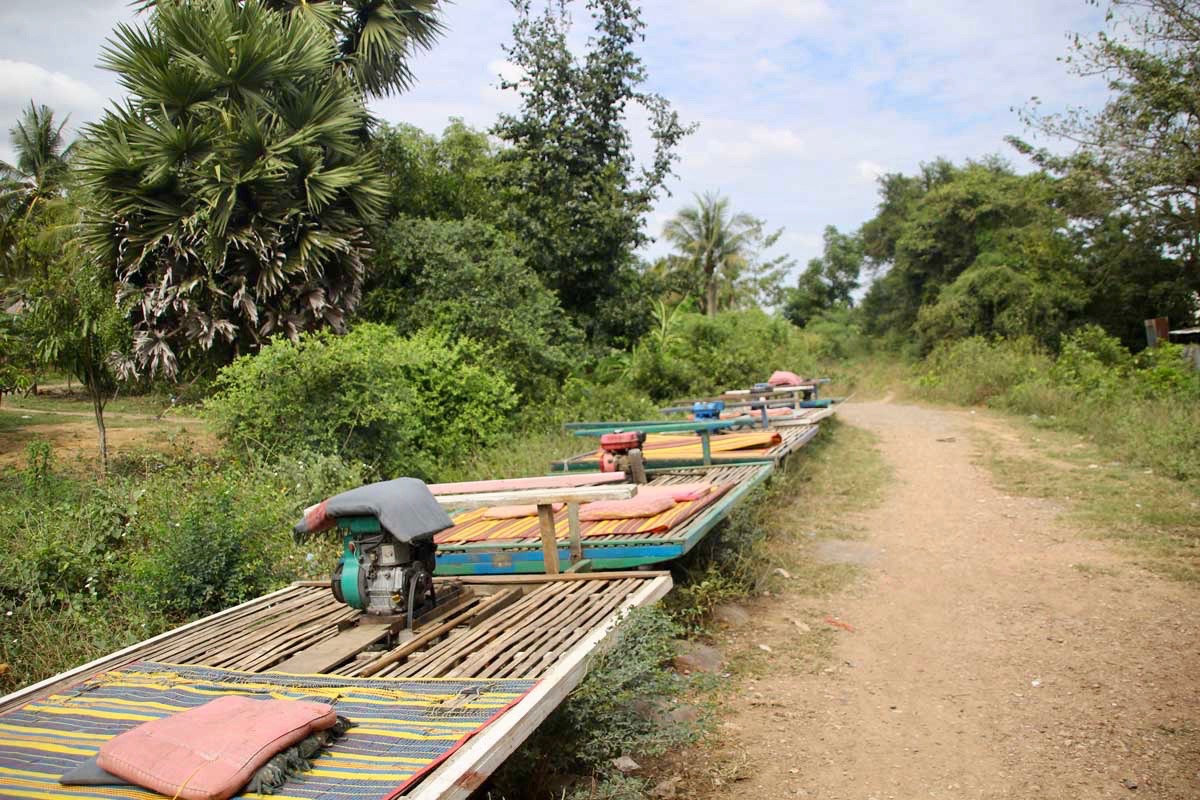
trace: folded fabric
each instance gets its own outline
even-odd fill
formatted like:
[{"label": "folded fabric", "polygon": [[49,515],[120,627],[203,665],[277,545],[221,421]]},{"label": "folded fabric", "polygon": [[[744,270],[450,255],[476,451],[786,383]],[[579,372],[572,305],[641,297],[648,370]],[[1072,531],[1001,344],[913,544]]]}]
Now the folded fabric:
[{"label": "folded fabric", "polygon": [[[533,504],[497,506],[487,508],[482,515],[484,519],[498,520],[507,519],[513,519],[533,516],[537,515],[537,505]],[[563,508],[563,503],[552,504],[553,510],[557,512]]]},{"label": "folded fabric", "polygon": [[669,497],[676,502],[684,502],[698,500],[705,496],[714,488],[714,484],[701,482],[666,485],[639,485],[636,497],[640,498]]},{"label": "folded fabric", "polygon": [[628,519],[637,519],[653,517],[673,507],[676,501],[670,496],[665,495],[653,496],[644,496],[640,494],[628,500],[602,501],[589,503],[581,507],[579,517],[581,522]]},{"label": "folded fabric", "polygon": [[250,781],[257,770],[278,754],[315,732],[330,728],[338,722],[335,711],[328,704],[285,700],[258,700],[237,696],[224,696],[195,708],[147,722],[109,740],[100,747],[97,764],[102,769],[139,786],[183,800],[228,800]]},{"label": "folded fabric", "polygon": [[773,386],[798,386],[807,382],[798,375],[790,371],[778,370],[771,375],[767,382]]}]

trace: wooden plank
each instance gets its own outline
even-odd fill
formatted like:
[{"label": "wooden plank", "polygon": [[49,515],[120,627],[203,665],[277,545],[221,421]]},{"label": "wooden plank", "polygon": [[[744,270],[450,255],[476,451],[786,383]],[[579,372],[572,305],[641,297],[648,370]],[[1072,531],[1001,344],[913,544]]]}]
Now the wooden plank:
[{"label": "wooden plank", "polygon": [[437,502],[444,508],[467,510],[487,507],[509,505],[543,505],[561,503],[583,503],[596,501],[623,500],[635,496],[637,487],[631,483],[612,486],[591,486],[520,490],[479,494],[457,494],[437,496]]},{"label": "wooden plank", "polygon": [[672,588],[670,576],[662,576],[652,580],[629,598],[565,654],[518,703],[469,740],[405,796],[417,800],[466,800],[545,719],[579,683],[587,672],[589,660],[612,644],[616,627],[630,609],[656,602]]},{"label": "wooden plank", "polygon": [[332,669],[350,659],[371,645],[385,638],[391,633],[391,625],[365,624],[361,623],[357,626],[340,632],[335,636],[320,643],[299,652],[282,662],[272,667],[272,671],[305,674],[322,673]]},{"label": "wooden plank", "polygon": [[440,624],[420,633],[412,639],[355,671],[358,676],[369,677],[377,674],[388,666],[397,663],[457,626],[470,622],[482,620],[516,600],[520,594],[515,590],[506,590],[486,597],[476,606],[465,613],[453,616]]},{"label": "wooden plank", "polygon": [[567,507],[568,515],[570,564],[573,566],[582,561],[582,543],[581,524],[579,516],[579,503],[569,503]]},{"label": "wooden plank", "polygon": [[622,472],[605,473],[577,474],[509,479],[489,480],[434,484],[429,484],[428,488],[436,496],[451,494],[470,494],[535,489],[580,487],[624,482],[626,475]]},{"label": "wooden plank", "polygon": [[559,565],[557,537],[555,523],[555,516],[552,505],[543,505],[537,507],[539,523],[539,530],[541,538],[545,572],[550,575],[557,575],[560,571]]}]

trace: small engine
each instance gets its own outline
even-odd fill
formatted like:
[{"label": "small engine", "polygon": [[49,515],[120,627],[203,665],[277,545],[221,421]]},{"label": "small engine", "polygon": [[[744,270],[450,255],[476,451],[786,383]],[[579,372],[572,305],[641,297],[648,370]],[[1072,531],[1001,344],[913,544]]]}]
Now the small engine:
[{"label": "small engine", "polygon": [[436,564],[436,533],[451,527],[453,523],[424,483],[409,477],[359,487],[334,496],[305,510],[304,518],[292,529],[298,542],[335,526],[342,535],[343,553],[331,575],[331,589],[337,600],[366,613],[362,619],[391,623],[403,620],[410,629],[415,618],[435,607],[437,600],[433,575]]},{"label": "small engine", "polygon": [[[336,599],[371,615],[386,616],[405,614],[410,620],[436,604],[433,576],[435,565],[435,546],[431,538],[404,543],[382,530],[375,519],[370,517],[354,517],[338,522],[344,534],[344,551],[331,576],[331,588]],[[369,532],[372,526],[378,532]]]},{"label": "small engine", "polygon": [[600,436],[601,455],[599,468],[603,472],[625,472],[634,483],[643,484],[648,482],[644,462],[642,449],[647,435],[640,431],[626,432],[616,431]]}]

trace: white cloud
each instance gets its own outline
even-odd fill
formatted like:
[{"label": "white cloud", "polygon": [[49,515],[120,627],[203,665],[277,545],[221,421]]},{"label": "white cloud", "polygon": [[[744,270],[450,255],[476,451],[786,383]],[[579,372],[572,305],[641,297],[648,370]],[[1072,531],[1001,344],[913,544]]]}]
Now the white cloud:
[{"label": "white cloud", "polygon": [[886,168],[877,162],[870,160],[860,160],[856,166],[856,171],[861,181],[874,184],[877,179],[887,172]]},{"label": "white cloud", "polygon": [[0,84],[0,103],[26,105],[30,100],[56,108],[85,109],[94,110],[103,106],[105,98],[92,87],[62,72],[54,72],[32,63],[0,58],[0,74],[4,74],[4,80]]}]

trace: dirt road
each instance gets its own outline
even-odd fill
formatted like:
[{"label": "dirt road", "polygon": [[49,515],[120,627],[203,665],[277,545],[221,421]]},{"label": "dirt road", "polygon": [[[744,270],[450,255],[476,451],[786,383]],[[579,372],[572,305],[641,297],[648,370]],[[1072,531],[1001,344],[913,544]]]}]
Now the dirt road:
[{"label": "dirt road", "polygon": [[[888,798],[1200,798],[1200,591],[1142,571],[1107,543],[1086,537],[1059,520],[1062,509],[1049,501],[1004,495],[972,457],[982,427],[998,425],[967,413],[884,403],[842,406],[842,419],[875,432],[895,478],[882,504],[852,520],[866,539],[824,542],[818,549],[823,558],[858,562],[865,573],[850,589],[819,601],[792,594],[753,603],[753,623],[722,640],[726,648],[769,646],[768,667],[726,703],[714,759],[739,764],[737,782],[701,792],[712,797],[744,796],[762,800],[797,797],[881,800]],[[793,622],[818,608],[854,629],[837,629],[833,659],[815,670],[788,656],[809,634]]]}]

